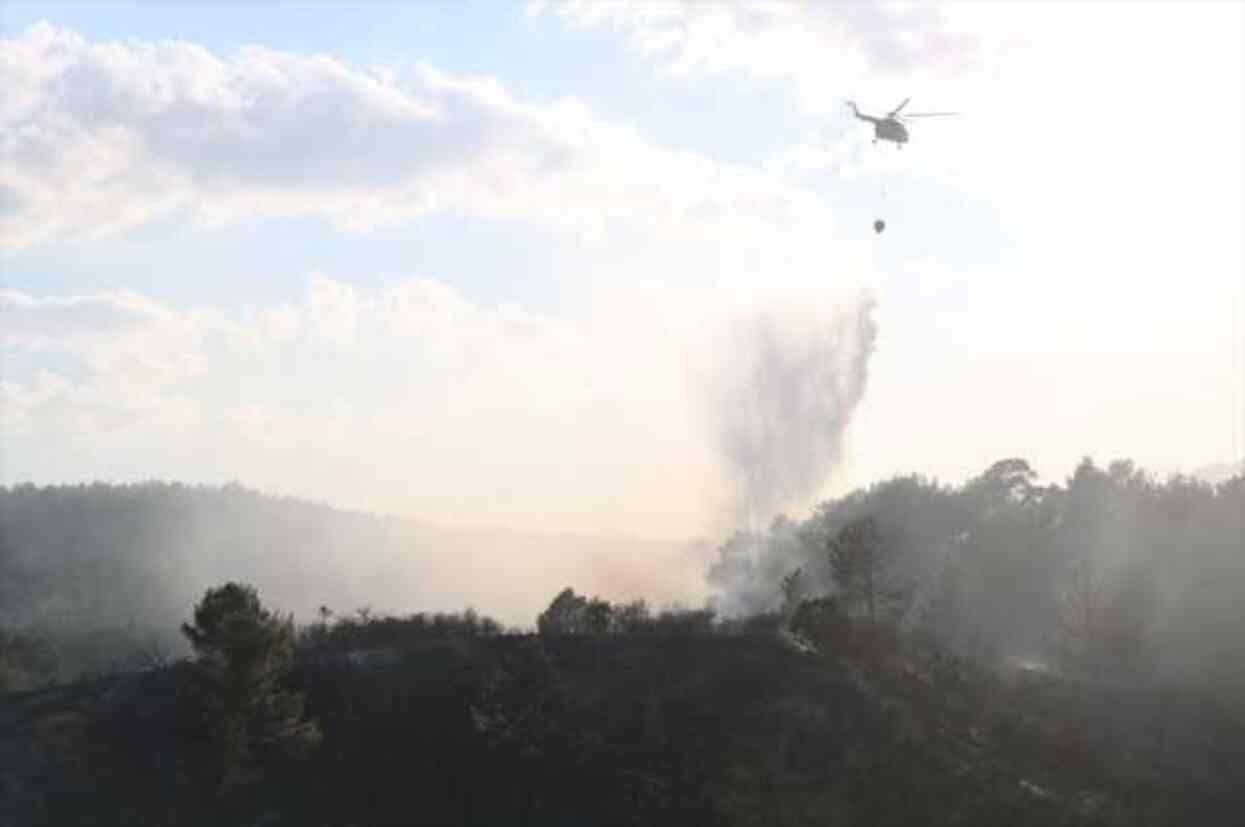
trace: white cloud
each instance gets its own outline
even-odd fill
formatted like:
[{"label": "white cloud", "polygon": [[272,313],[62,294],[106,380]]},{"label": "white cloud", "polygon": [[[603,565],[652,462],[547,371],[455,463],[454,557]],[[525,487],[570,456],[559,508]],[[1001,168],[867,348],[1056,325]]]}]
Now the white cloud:
[{"label": "white cloud", "polygon": [[[783,151],[771,166],[793,180],[821,168],[846,176],[900,174],[987,201],[1013,222],[1083,224],[1134,241],[1195,243],[1208,236],[1229,239],[1245,219],[1242,100],[1245,96],[1244,9],[1232,3],[1032,4],[931,3],[912,6],[872,3],[629,3],[571,2],[557,8],[576,27],[608,26],[622,32],[632,46],[666,72],[687,79],[729,73],[782,82],[804,113],[833,128],[834,135]],[[867,126],[850,120],[843,101],[856,98],[866,110],[884,111],[910,95],[913,109],[957,110],[963,116],[955,121],[915,123],[913,142],[901,153],[869,146]],[[912,52],[903,43],[923,44]]]},{"label": "white cloud", "polygon": [[7,359],[25,351],[38,362],[39,354],[54,353],[76,358],[86,378],[79,382],[45,369],[23,384],[7,374],[3,420],[6,432],[23,433],[37,427],[48,441],[71,435],[98,435],[139,426],[179,426],[187,421],[186,386],[206,373],[210,350],[222,340],[235,349],[249,347],[251,332],[212,311],[181,312],[132,291],[111,291],[91,295],[43,298],[8,289],[0,292],[0,351]]},{"label": "white cloud", "polygon": [[213,225],[255,216],[322,216],[351,232],[440,212],[536,222],[599,240],[621,223],[669,234],[732,213],[753,227],[780,225],[795,215],[814,222],[824,210],[806,192],[753,170],[654,145],[624,126],[603,122],[575,99],[535,104],[518,100],[496,79],[455,77],[425,65],[372,71],[358,70],[324,55],[304,55],[252,47],[225,58],[185,41],[98,43],[42,23],[0,44],[0,64],[8,94],[0,109],[0,188],[6,207],[0,218],[0,240],[11,249],[68,238],[121,232],[170,215],[188,215]]},{"label": "white cloud", "polygon": [[559,14],[573,26],[583,28],[606,26],[620,32],[637,53],[654,61],[668,75],[681,78],[742,72],[766,80],[790,83],[805,113],[821,115],[841,112],[843,90],[865,96],[915,68],[954,66],[964,60],[972,44],[967,36],[939,28],[940,14],[931,4],[754,2],[750,3],[713,3],[667,2],[623,3],[574,0],[557,6]]},{"label": "white cloud", "polygon": [[160,314],[160,309],[137,294],[121,291],[93,296],[40,298],[9,289],[0,289],[0,333],[7,343],[37,345],[55,340],[112,331],[142,323]]},{"label": "white cloud", "polygon": [[163,384],[190,376],[199,366],[200,341],[214,330],[229,330],[229,324],[210,313],[180,314],[132,291],[113,291],[87,296],[39,298],[10,289],[0,292],[0,322],[4,322],[0,340],[8,347],[39,349],[62,349],[81,356],[95,373],[112,377],[117,382],[140,388]]}]

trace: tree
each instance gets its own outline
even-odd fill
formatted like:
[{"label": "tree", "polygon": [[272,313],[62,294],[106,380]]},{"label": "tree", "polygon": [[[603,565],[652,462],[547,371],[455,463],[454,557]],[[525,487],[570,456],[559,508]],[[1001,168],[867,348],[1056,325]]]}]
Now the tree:
[{"label": "tree", "polygon": [[829,542],[829,562],[833,577],[850,600],[864,602],[870,626],[876,629],[878,604],[882,599],[899,597],[899,591],[884,586],[884,577],[890,561],[873,518],[866,516],[854,520],[845,525]]},{"label": "tree", "polygon": [[196,652],[190,701],[210,731],[224,786],[231,787],[254,776],[257,765],[267,758],[302,753],[319,740],[318,724],[303,719],[303,696],[282,687],[294,656],[294,626],[291,618],[279,616],[263,607],[254,587],[231,582],[208,591],[194,610],[194,623],[180,627]]},{"label": "tree", "polygon": [[566,588],[556,596],[547,609],[538,617],[537,624],[539,633],[544,636],[555,635],[582,634],[588,631],[588,601],[583,597],[576,595],[572,588]]},{"label": "tree", "polygon": [[584,620],[587,632],[594,635],[605,635],[613,631],[615,625],[614,614],[614,607],[607,601],[594,596],[586,605],[584,612]]},{"label": "tree", "polygon": [[1036,483],[1037,475],[1026,460],[1019,458],[1010,458],[996,462],[981,475],[968,483],[964,488],[967,494],[985,497],[987,507],[998,502],[1028,502],[1042,492]]},{"label": "tree", "polygon": [[793,611],[789,625],[790,631],[820,650],[827,651],[836,648],[842,648],[847,641],[848,623],[836,599],[831,596],[801,601]]},{"label": "tree", "polygon": [[650,611],[646,601],[640,599],[617,606],[614,613],[614,623],[620,633],[629,634],[638,632],[651,623]]},{"label": "tree", "polygon": [[506,770],[518,783],[518,825],[528,825],[536,820],[541,790],[548,789],[548,776],[564,775],[574,764],[576,732],[565,725],[568,703],[568,692],[553,661],[539,640],[531,640],[505,652],[500,661],[483,682],[478,698],[470,712],[474,727]]},{"label": "tree", "polygon": [[790,617],[804,599],[805,588],[802,568],[797,568],[782,578],[780,585],[782,596],[781,612],[786,617]]},{"label": "tree", "polygon": [[1077,568],[1063,599],[1059,618],[1060,650],[1066,664],[1097,671],[1107,667],[1130,670],[1144,666],[1157,603],[1154,586],[1149,572],[1139,566],[1128,568],[1114,575],[1095,577],[1086,565]]}]

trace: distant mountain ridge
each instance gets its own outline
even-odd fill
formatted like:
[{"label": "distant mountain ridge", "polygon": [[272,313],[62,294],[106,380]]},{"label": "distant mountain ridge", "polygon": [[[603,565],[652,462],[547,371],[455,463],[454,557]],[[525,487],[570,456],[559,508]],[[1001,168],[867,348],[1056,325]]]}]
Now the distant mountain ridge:
[{"label": "distant mountain ridge", "polygon": [[[350,511],[292,498],[270,496],[234,483],[217,487],[153,482],[123,485],[97,484],[42,487],[26,484],[0,488],[0,627],[57,629],[83,635],[85,630],[118,630],[131,638],[152,635],[166,646],[178,644],[177,629],[206,589],[231,579],[255,584],[268,605],[308,622],[322,605],[341,615],[367,607],[375,613],[453,612],[472,607],[511,626],[530,626],[556,593],[566,586],[618,600],[644,596],[656,601],[693,601],[703,586],[708,550],[685,543],[533,533],[501,529],[463,529],[433,526],[415,520]],[[83,640],[84,652],[110,644]]]}]

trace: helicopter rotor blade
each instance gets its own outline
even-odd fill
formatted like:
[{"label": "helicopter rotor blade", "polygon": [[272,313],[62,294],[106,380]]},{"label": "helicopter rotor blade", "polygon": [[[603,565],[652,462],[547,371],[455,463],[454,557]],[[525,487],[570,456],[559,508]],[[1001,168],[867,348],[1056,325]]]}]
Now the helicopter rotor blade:
[{"label": "helicopter rotor blade", "polygon": [[910,97],[904,99],[897,107],[888,114],[888,117],[894,117],[898,115],[900,111],[904,108],[910,100]]},{"label": "helicopter rotor blade", "polygon": [[909,113],[902,116],[903,119],[912,118],[927,117],[950,116],[954,116],[960,114],[955,112],[932,112],[928,113]]}]

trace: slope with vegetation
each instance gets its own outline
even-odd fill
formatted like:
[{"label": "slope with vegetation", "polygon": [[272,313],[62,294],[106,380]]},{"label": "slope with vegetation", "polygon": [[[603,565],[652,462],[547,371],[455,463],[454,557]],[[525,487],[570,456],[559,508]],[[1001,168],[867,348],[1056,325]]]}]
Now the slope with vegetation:
[{"label": "slope with vegetation", "polygon": [[212,587],[180,610],[191,659],[48,688],[51,646],[25,627],[2,637],[7,694],[0,701],[0,824],[601,825],[1228,825],[1244,815],[1245,715],[1241,629],[1245,479],[1213,485],[1178,478],[1159,483],[1121,462],[1101,470],[1086,461],[1066,486],[1038,486],[1026,463],[1010,459],[957,490],[914,478],[891,481],[824,506],[803,523],[781,519],[760,535],[738,535],[724,545],[712,575],[723,591],[716,609],[655,611],[643,602],[620,603],[563,589],[536,619],[535,632],[511,629],[474,613],[397,616],[361,611],[336,617],[328,607],[303,627],[261,603],[258,591],[238,581]]},{"label": "slope with vegetation", "polygon": [[[263,607],[250,587],[229,583],[207,592],[184,629],[198,655],[185,663],[69,687],[9,695],[0,718],[5,824],[542,825],[546,824],[841,825],[1121,825],[1230,824],[1240,813],[1239,768],[1214,750],[1241,749],[1245,734],[1220,718],[1203,723],[1207,754],[1165,748],[1158,721],[1187,715],[1170,698],[990,670],[914,641],[886,620],[854,617],[846,602],[832,597],[792,600],[781,612],[728,621],[705,611],[652,612],[642,603],[617,605],[564,590],[539,618],[540,633],[509,632],[477,615],[324,618],[293,637],[288,621]],[[1094,737],[1105,706],[1131,705],[1141,726],[1124,740]]]}]

